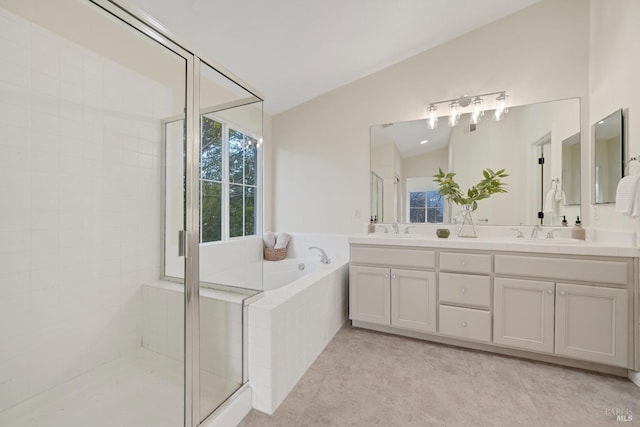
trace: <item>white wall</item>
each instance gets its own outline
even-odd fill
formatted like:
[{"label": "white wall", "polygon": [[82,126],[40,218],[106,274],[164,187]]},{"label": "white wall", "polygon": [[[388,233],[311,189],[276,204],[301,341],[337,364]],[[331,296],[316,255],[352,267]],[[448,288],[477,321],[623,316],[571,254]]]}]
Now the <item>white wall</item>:
[{"label": "white wall", "polygon": [[[640,38],[640,3],[636,0],[620,0],[613,2],[602,0],[590,0],[590,22],[591,26],[590,39],[590,111],[588,123],[593,124],[620,108],[625,109],[629,152],[630,157],[640,155],[640,133],[637,129],[640,115],[640,86],[637,79],[640,74],[640,58],[637,53],[637,45]],[[640,231],[640,219],[628,217],[614,213],[614,205],[600,205],[589,209],[590,224],[601,227]],[[589,156],[588,168],[583,169],[583,180],[587,179],[587,192],[583,192],[583,198],[591,199],[591,183],[593,179],[593,155]],[[640,173],[640,163],[631,162],[628,172],[632,174]]]},{"label": "white wall", "polygon": [[[426,116],[425,108],[430,102],[471,94],[505,90],[511,95],[512,106],[569,97],[588,97],[588,42],[589,6],[586,0],[543,1],[494,23],[340,88],[278,115],[273,118],[274,205],[275,229],[300,232],[343,233],[360,233],[365,230],[369,209],[369,128],[372,124],[420,119]],[[360,217],[353,217],[356,210],[360,213]],[[586,131],[586,121],[582,125]]]},{"label": "white wall", "polygon": [[141,344],[141,282],[158,279],[160,263],[160,118],[171,114],[172,95],[166,87],[0,8],[0,262],[0,410],[12,405],[126,353]]}]

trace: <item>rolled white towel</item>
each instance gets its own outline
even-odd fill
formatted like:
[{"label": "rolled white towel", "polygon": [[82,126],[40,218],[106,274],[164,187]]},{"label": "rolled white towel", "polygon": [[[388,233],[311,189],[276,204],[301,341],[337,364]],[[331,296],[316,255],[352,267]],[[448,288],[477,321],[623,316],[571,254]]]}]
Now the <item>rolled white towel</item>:
[{"label": "rolled white towel", "polygon": [[276,239],[275,246],[274,244],[274,249],[282,249],[286,248],[290,240],[291,236],[289,234],[282,232],[284,233],[279,233]]},{"label": "rolled white towel", "polygon": [[274,233],[272,232],[265,232],[263,235],[263,242],[265,247],[268,248],[274,248],[276,241],[276,237]]},{"label": "rolled white towel", "polygon": [[618,183],[616,194],[616,198],[615,211],[627,215],[632,215],[635,210],[636,214],[633,216],[637,216],[640,209],[640,205],[634,209],[634,205],[638,204],[636,201],[637,197],[640,196],[637,188],[640,175],[631,175],[622,178]]}]

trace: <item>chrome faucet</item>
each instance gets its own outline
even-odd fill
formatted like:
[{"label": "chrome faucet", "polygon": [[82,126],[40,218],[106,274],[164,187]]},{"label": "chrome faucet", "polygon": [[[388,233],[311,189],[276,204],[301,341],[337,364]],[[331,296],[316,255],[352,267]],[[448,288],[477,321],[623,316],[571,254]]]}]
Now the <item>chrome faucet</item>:
[{"label": "chrome faucet", "polygon": [[517,232],[517,234],[516,238],[524,238],[524,236],[523,232],[519,229],[515,228],[512,228],[510,229]]},{"label": "chrome faucet", "polygon": [[404,233],[405,234],[409,234],[409,229],[416,227],[412,225],[410,225],[406,227]]},{"label": "chrome faucet", "polygon": [[321,256],[321,258],[320,262],[323,264],[330,264],[331,261],[324,250],[318,247],[313,246],[308,248],[309,250],[316,249],[320,251],[321,253],[320,258]]},{"label": "chrome faucet", "polygon": [[398,235],[399,233],[399,225],[398,223],[394,221],[392,224],[393,230],[394,230],[394,234]]},{"label": "chrome faucet", "polygon": [[538,234],[540,230],[541,232],[543,229],[539,224],[535,224],[537,225],[534,225],[533,230],[532,228],[531,238],[538,238]]},{"label": "chrome faucet", "polygon": [[388,233],[388,228],[384,225],[376,225],[376,229],[377,227],[381,227],[384,231],[382,232],[387,233]]}]

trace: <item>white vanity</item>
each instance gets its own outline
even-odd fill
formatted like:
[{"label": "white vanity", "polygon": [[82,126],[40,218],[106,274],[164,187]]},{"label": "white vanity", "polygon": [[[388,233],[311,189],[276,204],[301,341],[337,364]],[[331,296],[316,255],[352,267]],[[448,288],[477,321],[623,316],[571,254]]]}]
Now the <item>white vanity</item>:
[{"label": "white vanity", "polygon": [[440,239],[424,236],[404,236],[390,234],[386,237],[354,236],[349,239],[351,252],[349,314],[354,326],[450,344],[618,374],[627,376],[627,370],[640,370],[638,344],[638,260],[639,248],[597,243],[546,242],[499,238],[477,239]]}]

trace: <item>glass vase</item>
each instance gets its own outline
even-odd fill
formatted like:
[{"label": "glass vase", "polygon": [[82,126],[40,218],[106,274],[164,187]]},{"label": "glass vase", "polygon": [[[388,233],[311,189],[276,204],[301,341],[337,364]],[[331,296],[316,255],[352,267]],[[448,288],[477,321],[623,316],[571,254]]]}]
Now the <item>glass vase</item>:
[{"label": "glass vase", "polygon": [[471,205],[461,205],[461,213],[462,221],[458,230],[458,237],[471,238],[477,238],[477,234],[475,225],[473,219],[472,214],[473,210]]}]

